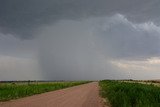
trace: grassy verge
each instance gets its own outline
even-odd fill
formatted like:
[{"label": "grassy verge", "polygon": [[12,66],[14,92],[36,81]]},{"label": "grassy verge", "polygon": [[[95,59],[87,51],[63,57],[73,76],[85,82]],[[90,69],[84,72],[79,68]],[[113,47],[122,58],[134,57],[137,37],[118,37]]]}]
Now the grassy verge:
[{"label": "grassy verge", "polygon": [[160,107],[160,88],[153,85],[149,85],[137,83],[131,83],[115,81],[110,81],[102,80],[104,81],[100,81],[100,83],[99,83],[101,87],[101,93],[102,97],[107,98],[112,106],[113,107]]},{"label": "grassy verge", "polygon": [[13,99],[22,98],[20,97],[30,96],[36,94],[38,94],[50,91],[61,89],[74,86],[82,84],[89,83],[85,81],[81,81],[79,82],[55,82],[43,83],[39,82],[41,83],[29,84],[10,84],[8,83],[0,84],[0,101],[5,101]]}]

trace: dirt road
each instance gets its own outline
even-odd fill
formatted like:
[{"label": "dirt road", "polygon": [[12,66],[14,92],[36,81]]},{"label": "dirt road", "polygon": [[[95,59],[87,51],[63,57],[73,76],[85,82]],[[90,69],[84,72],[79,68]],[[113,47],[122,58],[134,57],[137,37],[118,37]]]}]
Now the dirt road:
[{"label": "dirt road", "polygon": [[103,107],[103,105],[100,97],[99,96],[99,89],[98,84],[97,82],[94,82],[90,83],[73,87],[60,90],[49,92],[41,94],[28,97],[16,100],[14,100],[6,102],[2,102],[0,103],[0,107]]}]

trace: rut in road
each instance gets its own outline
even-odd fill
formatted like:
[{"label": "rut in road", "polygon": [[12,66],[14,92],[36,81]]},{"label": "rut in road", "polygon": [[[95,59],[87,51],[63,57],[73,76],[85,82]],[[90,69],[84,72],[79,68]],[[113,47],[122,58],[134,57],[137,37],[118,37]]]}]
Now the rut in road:
[{"label": "rut in road", "polygon": [[98,82],[92,82],[87,84],[76,86],[73,87],[60,90],[49,92],[41,94],[28,97],[19,99],[17,100],[13,100],[5,102],[1,102],[0,105],[0,107],[103,107],[103,104],[101,99],[99,95],[99,89]]}]

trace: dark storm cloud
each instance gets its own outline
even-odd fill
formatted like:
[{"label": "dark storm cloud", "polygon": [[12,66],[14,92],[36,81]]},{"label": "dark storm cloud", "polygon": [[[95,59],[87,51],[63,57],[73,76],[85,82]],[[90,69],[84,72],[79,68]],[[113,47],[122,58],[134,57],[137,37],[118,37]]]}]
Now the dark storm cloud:
[{"label": "dark storm cloud", "polygon": [[53,23],[61,19],[70,19],[77,20],[90,17],[102,16],[111,15],[115,13],[120,13],[124,14],[130,19],[137,22],[140,22],[148,20],[159,21],[160,16],[158,11],[160,10],[160,5],[159,7],[160,1],[158,0],[106,0],[55,0],[5,0],[1,0],[0,3],[0,31],[4,33],[11,33],[18,37],[22,38],[23,39],[29,39],[33,38],[33,33],[36,28],[41,25]]},{"label": "dark storm cloud", "polygon": [[[128,70],[134,74],[134,78],[145,78],[150,77],[153,78],[160,75],[159,71],[160,67],[158,67],[160,63],[160,25],[160,16],[159,12],[160,8],[160,0],[0,0],[0,79],[6,80],[11,79],[36,79],[59,80],[75,80],[90,79],[90,80],[111,78],[110,79],[128,78]],[[147,69],[147,77],[142,75]]]}]

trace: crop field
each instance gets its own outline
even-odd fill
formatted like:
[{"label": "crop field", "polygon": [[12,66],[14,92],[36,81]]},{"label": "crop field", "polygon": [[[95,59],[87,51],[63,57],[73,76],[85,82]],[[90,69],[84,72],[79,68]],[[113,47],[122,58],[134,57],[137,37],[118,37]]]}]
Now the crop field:
[{"label": "crop field", "polygon": [[30,95],[38,94],[50,91],[61,89],[74,86],[82,84],[88,83],[88,81],[79,81],[75,82],[19,82],[15,83],[17,82],[11,83],[0,83],[0,101],[4,101],[8,100],[15,99],[27,96],[32,96]]},{"label": "crop field", "polygon": [[114,81],[108,80],[102,80],[104,81],[100,81],[99,84],[101,87],[101,94],[103,98],[107,99],[112,107],[160,107],[160,87],[158,87],[152,84],[146,84],[131,82]]}]

